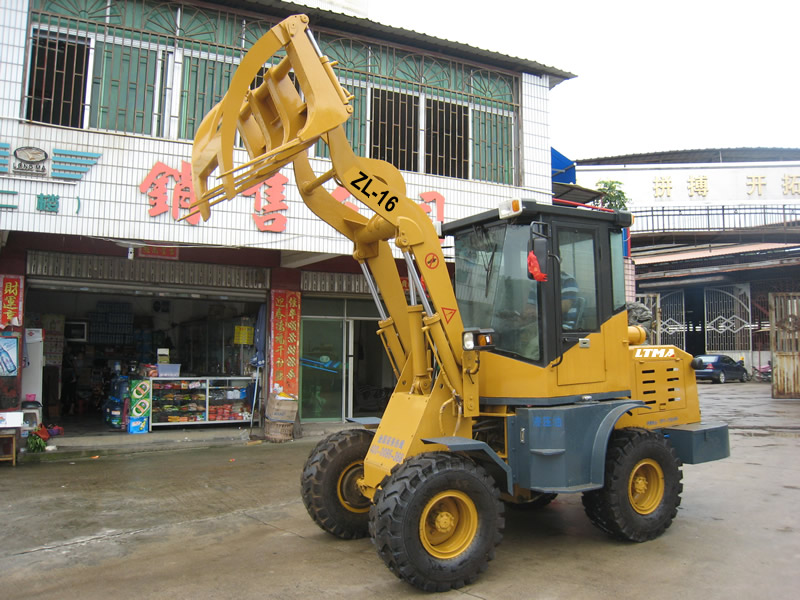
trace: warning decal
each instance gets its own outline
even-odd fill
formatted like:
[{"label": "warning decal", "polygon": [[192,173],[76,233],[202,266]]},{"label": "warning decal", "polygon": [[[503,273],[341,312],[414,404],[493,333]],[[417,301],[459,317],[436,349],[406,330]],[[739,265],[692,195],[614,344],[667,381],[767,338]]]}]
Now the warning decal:
[{"label": "warning decal", "polygon": [[456,309],[443,307],[441,309],[445,322],[449,324],[453,316],[457,311]]}]

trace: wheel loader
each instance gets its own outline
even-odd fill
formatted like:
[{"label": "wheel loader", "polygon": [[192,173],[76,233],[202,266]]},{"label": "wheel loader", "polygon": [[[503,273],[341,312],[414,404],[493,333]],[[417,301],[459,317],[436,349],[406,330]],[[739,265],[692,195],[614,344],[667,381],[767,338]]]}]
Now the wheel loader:
[{"label": "wheel loader", "polygon": [[[690,356],[676,347],[646,345],[643,329],[627,324],[622,231],[633,223],[625,211],[594,210],[512,199],[491,210],[444,225],[442,234],[453,238],[455,269],[451,278],[436,228],[422,209],[408,197],[401,172],[386,162],[355,155],[343,128],[352,113],[351,97],[336,78],[334,63],[320,53],[303,14],[278,23],[245,54],[223,99],[203,119],[193,144],[192,169],[196,200],[192,210],[208,220],[213,204],[235,197],[291,163],[300,194],[311,211],[353,242],[353,259],[359,263],[381,317],[376,328],[398,381],[381,419],[354,419],[354,427],[326,437],[313,448],[301,475],[301,495],[310,516],[322,529],[344,540],[370,535],[379,556],[397,577],[425,591],[446,591],[471,583],[485,570],[503,536],[505,505],[544,506],[559,494],[580,493],[590,522],[617,539],[644,542],[663,534],[676,515],[682,489],[682,465],[725,458],[730,452],[726,425],[702,422]],[[315,173],[306,150],[321,141],[326,145],[331,168]],[[359,212],[336,200],[329,189],[340,184],[362,204]],[[235,166],[234,153],[243,147],[251,159]],[[398,262],[406,268],[410,290],[404,292]]]}]

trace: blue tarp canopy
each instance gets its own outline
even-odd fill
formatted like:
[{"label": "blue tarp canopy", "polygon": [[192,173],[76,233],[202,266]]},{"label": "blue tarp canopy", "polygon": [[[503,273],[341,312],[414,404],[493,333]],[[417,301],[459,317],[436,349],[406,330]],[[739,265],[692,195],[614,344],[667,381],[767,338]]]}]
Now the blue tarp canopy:
[{"label": "blue tarp canopy", "polygon": [[551,147],[551,177],[554,182],[570,184],[575,184],[576,180],[575,163],[559,152],[555,149]]}]

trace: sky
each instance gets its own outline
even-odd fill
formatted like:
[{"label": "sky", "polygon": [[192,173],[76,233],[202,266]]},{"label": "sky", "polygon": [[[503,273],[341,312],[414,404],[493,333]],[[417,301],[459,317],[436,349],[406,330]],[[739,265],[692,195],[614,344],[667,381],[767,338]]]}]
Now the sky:
[{"label": "sky", "polygon": [[573,0],[568,2],[531,0],[368,0],[369,19],[506,54],[531,60],[577,75],[550,90],[550,133],[552,146],[573,160],[658,151],[713,148],[772,147],[800,148],[800,3],[795,0],[702,0],[665,2],[661,0]]}]

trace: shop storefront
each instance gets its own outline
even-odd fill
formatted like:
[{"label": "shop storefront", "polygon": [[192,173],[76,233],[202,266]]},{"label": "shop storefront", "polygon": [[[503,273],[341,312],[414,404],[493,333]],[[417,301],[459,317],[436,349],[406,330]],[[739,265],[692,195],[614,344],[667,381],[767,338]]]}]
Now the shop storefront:
[{"label": "shop storefront", "polygon": [[[67,415],[100,422],[105,406],[114,392],[114,380],[122,375],[132,382],[143,378],[151,381],[152,410],[147,430],[173,425],[213,425],[247,420],[264,395],[253,396],[256,383],[290,392],[298,398],[301,421],[341,421],[348,417],[379,416],[384,408],[396,380],[377,333],[378,312],[360,274],[299,271],[283,274],[284,282],[296,286],[298,337],[282,340],[280,331],[264,335],[267,346],[264,370],[256,368],[257,322],[259,310],[277,303],[270,287],[270,269],[241,265],[186,262],[154,257],[151,250],[141,249],[131,258],[98,254],[103,251],[114,252],[112,242],[101,247],[76,237],[65,242],[75,253],[39,250],[43,237],[19,233],[8,237],[5,256],[24,255],[25,271],[22,286],[24,311],[20,311],[20,330],[42,329],[43,337],[41,361],[19,369],[19,394],[10,385],[3,399],[4,409],[19,405],[21,397],[36,398],[43,406],[43,417],[55,422]],[[158,371],[159,359],[167,360],[171,370]],[[23,365],[25,352],[21,343],[18,354]],[[282,369],[294,359],[296,370]],[[194,258],[190,250],[183,249],[184,258]],[[96,254],[80,254],[80,249],[91,250]]]},{"label": "shop storefront", "polygon": [[[232,201],[218,204],[208,222],[189,212],[196,198],[191,177],[192,141],[201,120],[225,92],[243,55],[266,31],[297,9],[280,3],[208,2],[201,7],[184,1],[116,0],[100,11],[85,11],[73,3],[26,1],[13,8],[2,44],[8,71],[17,77],[0,91],[0,274],[19,279],[19,322],[5,324],[0,333],[23,365],[25,329],[44,331],[40,375],[23,380],[24,365],[0,378],[0,409],[17,406],[30,392],[56,413],[64,409],[65,384],[69,411],[90,411],[107,393],[104,371],[130,373],[132,364],[156,364],[159,348],[169,351],[168,364],[181,365],[172,387],[160,389],[169,423],[210,423],[212,415],[246,414],[247,398],[234,398],[244,379],[263,380],[262,388],[296,394],[302,420],[334,420],[380,414],[396,378],[376,334],[378,315],[357,265],[349,257],[353,245],[307,208],[296,187],[292,168],[288,165]],[[476,214],[514,196],[549,203],[552,191],[546,108],[551,88],[572,75],[561,70],[313,8],[310,13],[318,46],[340,64],[337,73],[353,94],[354,113],[346,131],[357,154],[390,161],[405,173],[407,196],[438,224]],[[258,344],[249,337],[264,306],[269,316],[264,367],[250,364]],[[323,185],[335,199],[359,211],[364,207],[332,179]],[[308,149],[312,169],[321,175],[331,167],[323,144]],[[290,294],[294,307],[283,313],[274,299]],[[243,164],[248,154],[238,147],[233,162]],[[204,403],[197,386],[206,388]]]}]

